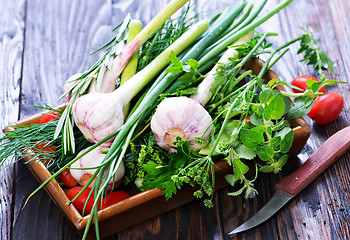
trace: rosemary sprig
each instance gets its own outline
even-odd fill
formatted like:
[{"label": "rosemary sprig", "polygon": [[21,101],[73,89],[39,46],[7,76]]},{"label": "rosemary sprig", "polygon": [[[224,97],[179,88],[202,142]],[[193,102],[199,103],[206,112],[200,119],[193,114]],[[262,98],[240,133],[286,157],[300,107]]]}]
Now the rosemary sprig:
[{"label": "rosemary sprig", "polygon": [[56,140],[59,136],[62,132],[62,145],[64,154],[70,151],[73,153],[75,152],[75,141],[73,132],[74,122],[72,114],[72,108],[74,103],[78,98],[80,96],[87,93],[92,85],[93,81],[96,81],[95,86],[97,90],[101,85],[104,74],[106,70],[110,70],[113,60],[116,57],[120,54],[124,46],[127,39],[128,33],[128,26],[131,19],[129,13],[122,23],[117,26],[114,30],[119,29],[119,30],[115,37],[106,44],[97,50],[92,53],[92,54],[103,49],[108,50],[92,67],[76,79],[72,79],[71,82],[75,82],[74,86],[70,89],[65,92],[58,100],[62,99],[65,95],[70,94],[71,98],[62,114],[55,131],[54,138]]}]

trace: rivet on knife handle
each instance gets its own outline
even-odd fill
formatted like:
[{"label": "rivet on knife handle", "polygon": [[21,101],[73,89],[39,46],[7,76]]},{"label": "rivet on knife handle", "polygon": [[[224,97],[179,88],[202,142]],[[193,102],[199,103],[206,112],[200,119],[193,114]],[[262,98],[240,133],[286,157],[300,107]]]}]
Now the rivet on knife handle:
[{"label": "rivet on knife handle", "polygon": [[229,233],[229,235],[235,234],[255,227],[268,219],[272,216],[291,199],[294,197],[317,177],[340,157],[350,149],[350,127],[346,127],[333,135],[318,148],[301,167],[293,173],[282,179],[277,183],[275,187],[277,191],[266,205],[262,209],[246,222]]}]

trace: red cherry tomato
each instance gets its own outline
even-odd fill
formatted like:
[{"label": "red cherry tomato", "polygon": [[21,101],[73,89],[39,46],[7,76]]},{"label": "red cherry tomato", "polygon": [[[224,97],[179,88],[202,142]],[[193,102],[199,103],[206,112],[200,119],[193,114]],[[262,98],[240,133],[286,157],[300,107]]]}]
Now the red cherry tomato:
[{"label": "red cherry tomato", "polygon": [[106,195],[106,198],[102,200],[102,209],[107,208],[107,207],[119,202],[126,199],[130,197],[130,195],[123,191],[115,191],[117,192],[112,192]]},{"label": "red cherry tomato", "polygon": [[77,180],[73,178],[73,176],[71,174],[69,169],[68,168],[64,170],[63,169],[63,173],[62,171],[59,177],[59,182],[63,184],[68,187],[75,187],[77,184]]},{"label": "red cherry tomato", "polygon": [[[86,214],[90,214],[94,203],[93,194],[91,196],[88,201],[87,201],[91,188],[87,188],[73,203],[74,207],[81,213],[82,213],[85,205],[86,200],[87,202],[84,213],[86,216]],[[67,192],[67,196],[69,200],[71,200],[81,191],[83,187],[81,186],[77,186],[72,188]]]},{"label": "red cherry tomato", "polygon": [[53,120],[58,118],[59,117],[59,113],[55,111],[49,111],[48,113],[43,115],[39,122],[39,124],[45,123]]},{"label": "red cherry tomato", "polygon": [[342,96],[337,93],[333,92],[330,92],[318,97],[315,101],[308,115],[312,119],[317,123],[320,124],[326,124],[334,120],[338,117],[342,110],[343,106],[343,100]]},{"label": "red cherry tomato", "polygon": [[[318,82],[320,80],[312,76],[306,75],[302,75],[302,76],[295,77],[291,83],[292,85],[304,90],[304,91],[302,91],[295,89],[291,89],[296,93],[302,93],[308,88],[306,81],[309,79],[314,80]],[[325,92],[325,86],[321,87],[319,91],[317,92]]]},{"label": "red cherry tomato", "polygon": [[[46,152],[56,152],[56,147],[55,145],[47,146],[47,143],[43,142],[38,143],[35,147],[38,151],[39,150]],[[39,156],[39,160],[40,158],[46,167],[47,166],[53,161],[55,160],[51,159],[47,159],[47,158],[43,156]],[[37,150],[36,152],[38,152]]]}]

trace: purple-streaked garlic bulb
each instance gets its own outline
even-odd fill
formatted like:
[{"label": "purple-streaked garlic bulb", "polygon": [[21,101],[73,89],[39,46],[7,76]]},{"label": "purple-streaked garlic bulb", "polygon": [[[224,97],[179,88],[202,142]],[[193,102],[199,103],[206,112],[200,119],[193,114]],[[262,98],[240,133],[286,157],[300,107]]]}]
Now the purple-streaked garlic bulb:
[{"label": "purple-streaked garlic bulb", "polygon": [[205,147],[205,144],[199,144],[195,139],[200,138],[205,141],[208,137],[212,129],[212,119],[208,112],[197,102],[187,97],[174,97],[164,99],[158,106],[156,111],[151,121],[151,128],[156,138],[156,140],[159,146],[171,152],[176,150],[172,148],[173,144],[176,140],[177,136],[181,137],[182,139],[190,142],[190,147],[197,151]]},{"label": "purple-streaked garlic bulb", "polygon": [[[106,155],[100,151],[107,149],[100,146],[91,151],[71,165],[70,170],[71,175],[75,178],[80,185],[85,186],[90,179],[93,175],[97,169],[78,169],[81,168],[95,168],[101,164]],[[108,184],[108,190],[112,190],[112,188],[116,188],[120,183],[125,171],[125,167],[122,161],[116,173],[114,178]],[[79,153],[79,155],[86,151],[86,148]],[[95,180],[89,186],[92,187]]]},{"label": "purple-streaked garlic bulb", "polygon": [[[91,93],[83,96],[77,99],[73,106],[73,114],[74,120],[77,126],[83,134],[86,139],[91,142],[96,143],[103,139],[114,132],[124,124],[124,118],[123,109],[126,103],[125,99],[124,94],[116,94],[120,91],[116,91],[111,93]],[[107,147],[111,145],[114,139],[111,139],[102,144],[103,146]]]}]

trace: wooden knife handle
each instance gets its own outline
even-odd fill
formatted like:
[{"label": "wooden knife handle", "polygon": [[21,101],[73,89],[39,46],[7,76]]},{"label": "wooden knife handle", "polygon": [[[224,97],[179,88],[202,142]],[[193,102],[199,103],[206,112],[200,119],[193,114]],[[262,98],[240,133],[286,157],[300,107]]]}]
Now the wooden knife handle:
[{"label": "wooden knife handle", "polygon": [[350,127],[347,127],[337,132],[328,139],[310,156],[308,160],[293,173],[283,178],[276,184],[275,188],[288,194],[292,196],[296,195],[307,186],[314,180],[340,157],[347,152],[350,148]]}]

